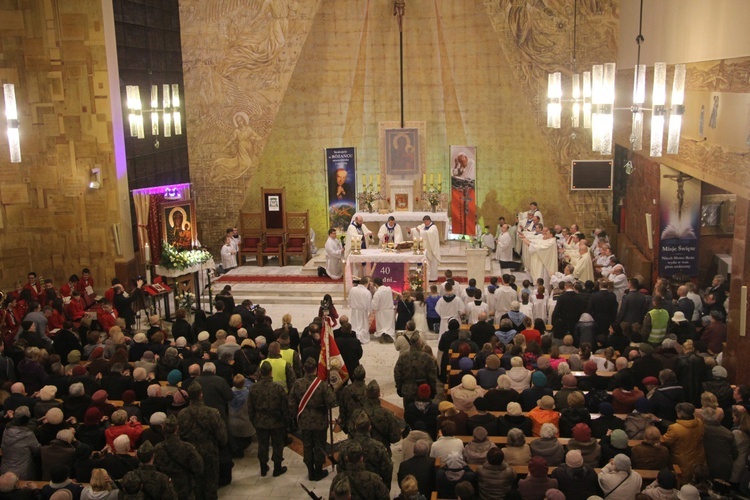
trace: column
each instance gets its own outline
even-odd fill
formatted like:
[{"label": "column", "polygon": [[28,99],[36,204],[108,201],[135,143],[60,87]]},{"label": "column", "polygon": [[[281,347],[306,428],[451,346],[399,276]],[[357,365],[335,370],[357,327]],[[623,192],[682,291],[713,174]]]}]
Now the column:
[{"label": "column", "polygon": [[741,286],[750,284],[750,256],[747,241],[750,236],[750,200],[737,197],[732,253],[732,261],[729,308],[728,314],[731,319],[728,323],[728,331],[726,347],[724,351],[723,364],[728,370],[730,381],[735,384],[750,384],[750,364],[746,361],[750,355],[750,336],[746,336],[746,332],[740,332],[740,318],[743,313],[748,314],[747,304],[740,304],[740,294]]}]

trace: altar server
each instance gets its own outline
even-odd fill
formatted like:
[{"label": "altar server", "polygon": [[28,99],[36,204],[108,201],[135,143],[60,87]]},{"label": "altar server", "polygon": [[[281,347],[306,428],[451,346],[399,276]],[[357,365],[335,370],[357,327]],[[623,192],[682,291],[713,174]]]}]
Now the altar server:
[{"label": "altar server", "polygon": [[351,311],[350,322],[355,333],[358,339],[363,345],[370,341],[369,324],[369,315],[372,310],[372,295],[369,289],[369,279],[363,276],[358,285],[350,290],[349,299]]},{"label": "altar server", "polygon": [[328,232],[328,238],[325,245],[326,257],[326,274],[332,279],[340,279],[343,274],[342,258],[343,254],[343,247],[337,235],[337,229],[331,228]]},{"label": "altar server", "polygon": [[376,315],[376,335],[382,343],[393,343],[395,339],[395,316],[393,300],[393,290],[388,286],[383,284],[382,278],[377,277],[373,279],[376,290],[372,298],[372,309]]}]

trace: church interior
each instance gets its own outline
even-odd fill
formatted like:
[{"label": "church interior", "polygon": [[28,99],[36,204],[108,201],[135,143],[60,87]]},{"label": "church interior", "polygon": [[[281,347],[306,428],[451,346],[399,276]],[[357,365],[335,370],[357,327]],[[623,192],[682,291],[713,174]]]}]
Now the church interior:
[{"label": "church interior", "polygon": [[[478,225],[494,232],[500,215],[511,221],[534,200],[550,224],[578,225],[586,235],[603,228],[626,269],[641,275],[648,289],[660,275],[660,216],[678,199],[683,208],[682,179],[687,179],[699,189],[686,203],[700,215],[695,272],[688,277],[704,290],[717,273],[728,278],[728,333],[722,363],[734,383],[750,384],[750,340],[746,337],[747,289],[750,276],[750,14],[746,0],[406,0],[402,17],[388,0],[0,0],[0,79],[6,87],[0,138],[0,290],[8,291],[31,270],[61,286],[71,274],[89,267],[100,296],[114,277],[126,284],[140,276],[157,277],[153,263],[161,255],[159,207],[166,203],[192,199],[195,213],[183,212],[198,229],[190,236],[219,262],[226,229],[256,230],[264,205],[263,190],[282,190],[288,214],[305,214],[303,238],[314,232],[319,253],[285,265],[273,258],[263,268],[254,254],[212,288],[231,282],[235,296],[264,304],[275,319],[291,311],[300,325],[316,315],[321,295],[329,292],[346,312],[341,282],[306,288],[294,281],[323,265],[329,217],[325,148],[355,147],[358,185],[368,178],[385,197],[392,180],[384,158],[385,129],[418,129],[421,155],[414,178],[450,176],[451,145],[476,145],[475,213]],[[611,147],[606,155],[592,150],[592,129],[572,126],[571,77],[608,63],[617,63],[613,89]],[[667,108],[676,65],[685,65],[684,108],[676,153],[667,153],[666,125],[663,148],[651,154],[652,96],[656,63],[666,62]],[[220,490],[221,498],[306,497],[295,476],[274,482],[256,477],[257,462],[247,459],[234,472],[245,481]],[[583,160],[612,160],[611,184],[604,189],[571,190],[572,162]],[[638,151],[631,142],[635,64],[645,65],[644,140]],[[561,126],[548,127],[549,74],[561,73]],[[464,242],[449,238],[442,243],[446,261],[440,267],[463,270]],[[372,344],[364,349],[374,376],[391,377],[379,364],[393,352]],[[499,272],[498,264],[488,262],[487,278]],[[321,482],[317,494],[325,495],[331,479]],[[401,403],[391,386],[386,399]],[[390,197],[374,207],[389,211]],[[16,101],[11,106],[7,83],[12,85]],[[665,178],[665,167],[681,178]]]}]

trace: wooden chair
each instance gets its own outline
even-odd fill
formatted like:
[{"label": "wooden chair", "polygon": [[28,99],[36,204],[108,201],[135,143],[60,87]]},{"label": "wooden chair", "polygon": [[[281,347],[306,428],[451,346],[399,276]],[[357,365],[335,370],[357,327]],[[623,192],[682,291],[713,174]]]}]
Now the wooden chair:
[{"label": "wooden chair", "polygon": [[287,238],[284,250],[285,265],[288,265],[290,257],[301,257],[303,266],[311,257],[310,252],[309,210],[304,212],[287,212]]},{"label": "wooden chair", "polygon": [[286,234],[282,233],[283,234],[265,234],[263,239],[258,249],[258,266],[265,266],[265,257],[276,256],[278,259],[279,265],[280,267],[284,265],[284,248],[286,244]]},{"label": "wooden chair", "polygon": [[260,251],[263,241],[263,234],[261,220],[261,215],[258,211],[253,213],[247,212],[240,212],[240,231],[241,239],[238,258],[238,264],[242,265],[248,256],[252,255],[256,256],[256,262],[261,263]]}]

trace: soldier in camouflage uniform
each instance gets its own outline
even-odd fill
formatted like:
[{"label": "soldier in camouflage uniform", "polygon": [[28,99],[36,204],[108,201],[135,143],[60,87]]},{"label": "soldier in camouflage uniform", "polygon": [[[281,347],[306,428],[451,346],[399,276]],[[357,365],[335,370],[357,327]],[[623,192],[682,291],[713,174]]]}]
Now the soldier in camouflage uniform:
[{"label": "soldier in camouflage uniform", "polygon": [[[349,438],[339,444],[339,449],[340,457],[346,457],[349,448],[356,445],[364,452],[364,462],[366,470],[377,474],[382,480],[384,485],[389,489],[391,484],[393,468],[392,460],[383,444],[371,437],[370,432],[371,427],[370,420],[366,413],[362,410],[357,410],[353,416],[353,428]],[[337,470],[340,472],[348,470],[348,462],[339,459]]]},{"label": "soldier in camouflage uniform", "polygon": [[366,387],[365,382],[366,372],[363,365],[358,365],[351,375],[351,379],[352,383],[341,388],[337,393],[339,408],[339,415],[338,419],[340,427],[345,433],[349,434],[351,429],[354,427],[351,418],[353,413],[357,410],[361,410],[366,400]]},{"label": "soldier in camouflage uniform", "polygon": [[250,418],[256,428],[258,440],[258,457],[260,464],[261,476],[266,476],[269,470],[268,462],[269,456],[269,440],[274,448],[272,458],[274,465],[273,477],[286,473],[287,467],[282,466],[286,432],[286,426],[290,419],[289,406],[286,391],[281,385],[273,381],[272,365],[264,361],[259,368],[260,378],[250,389],[248,400],[248,408]]},{"label": "soldier in camouflage uniform", "polygon": [[424,343],[417,331],[407,338],[410,343],[410,350],[399,357],[394,368],[394,379],[398,395],[402,397],[404,408],[416,399],[418,387],[423,383],[429,384],[432,396],[436,394],[437,365],[435,359],[429,354],[422,350]]},{"label": "soldier in camouflage uniform", "polygon": [[402,425],[392,412],[382,407],[380,399],[381,391],[377,381],[373,380],[367,385],[366,394],[366,401],[364,409],[370,419],[371,427],[371,436],[383,444],[390,456],[391,453],[390,445],[398,442],[401,438]]},{"label": "soldier in camouflage uniform", "polygon": [[[350,498],[354,500],[389,500],[390,481],[386,486],[378,475],[367,470],[364,463],[365,455],[364,451],[360,445],[356,443],[347,448],[346,455],[341,457],[341,461],[345,462],[347,470],[339,472],[332,482],[330,490],[329,498]],[[347,490],[350,496],[346,496]]]},{"label": "soldier in camouflage uniform", "polygon": [[301,432],[304,452],[303,457],[308,470],[308,480],[317,481],[326,477],[329,473],[323,470],[323,465],[325,461],[326,431],[329,425],[328,414],[335,402],[335,393],[326,380],[320,383],[310,397],[303,411],[299,414],[299,406],[310,385],[317,379],[317,361],[310,357],[305,360],[304,366],[305,376],[295,382],[289,394],[290,411],[293,415],[297,415],[297,423]]},{"label": "soldier in camouflage uniform", "polygon": [[154,449],[151,443],[147,440],[137,449],[137,457],[140,463],[138,468],[127,473],[122,480],[128,492],[132,493],[136,490],[140,492],[142,498],[146,500],[176,500],[178,497],[172,485],[171,479],[166,475],[158,471],[153,464],[154,456]]},{"label": "soldier in camouflage uniform", "polygon": [[177,416],[170,415],[163,426],[165,440],[154,447],[154,464],[158,470],[174,480],[174,488],[180,499],[194,500],[195,496],[194,492],[197,488],[198,478],[203,474],[203,460],[198,452],[192,444],[180,440]]},{"label": "soldier in camouflage uniform", "polygon": [[190,406],[182,409],[178,415],[179,434],[182,440],[193,445],[203,460],[203,473],[196,482],[195,496],[197,500],[212,500],[217,498],[217,494],[219,478],[219,463],[220,449],[227,445],[227,431],[226,426],[218,410],[206,406],[203,402],[202,388],[199,382],[195,381],[188,387]]}]

